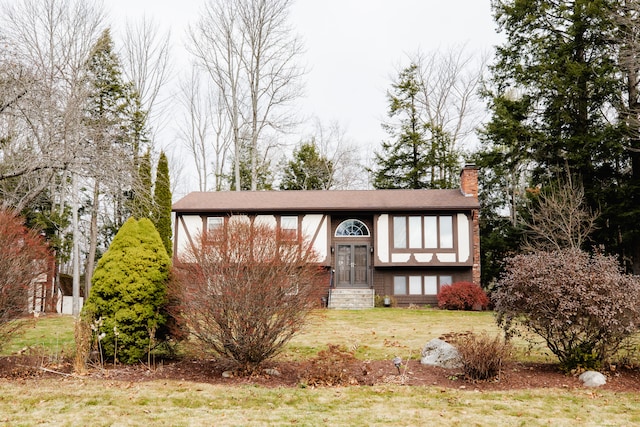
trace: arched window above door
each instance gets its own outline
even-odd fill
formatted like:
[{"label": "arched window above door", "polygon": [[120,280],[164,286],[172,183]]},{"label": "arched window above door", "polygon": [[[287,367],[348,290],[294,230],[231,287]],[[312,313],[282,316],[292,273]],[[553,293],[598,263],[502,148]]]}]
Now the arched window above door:
[{"label": "arched window above door", "polygon": [[350,237],[369,236],[369,230],[365,224],[361,221],[356,219],[348,219],[339,224],[336,230],[335,235],[337,237]]}]

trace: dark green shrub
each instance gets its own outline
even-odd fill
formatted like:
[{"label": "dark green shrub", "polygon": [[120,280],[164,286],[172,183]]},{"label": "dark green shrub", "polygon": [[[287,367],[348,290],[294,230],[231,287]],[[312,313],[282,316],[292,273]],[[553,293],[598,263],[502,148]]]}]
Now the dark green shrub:
[{"label": "dark green shrub", "polygon": [[97,335],[105,334],[99,343],[105,358],[116,358],[125,363],[134,363],[142,359],[149,350],[157,331],[165,324],[166,316],[161,312],[166,300],[166,290],[170,268],[170,261],[159,235],[150,219],[143,218],[139,222],[131,217],[120,229],[107,251],[100,260],[93,276],[91,292],[83,310],[83,318],[92,325],[102,325],[94,331]]},{"label": "dark green shrub", "polygon": [[486,309],[489,303],[489,300],[485,292],[476,284],[469,282],[457,282],[451,285],[442,287],[437,297],[439,307],[450,310],[463,310]]}]

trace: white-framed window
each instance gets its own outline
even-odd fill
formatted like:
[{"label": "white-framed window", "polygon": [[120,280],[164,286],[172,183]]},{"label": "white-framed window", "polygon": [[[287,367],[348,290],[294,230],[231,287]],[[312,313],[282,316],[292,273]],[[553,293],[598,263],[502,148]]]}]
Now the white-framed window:
[{"label": "white-framed window", "polygon": [[394,244],[394,248],[403,249],[407,247],[407,230],[406,217],[402,216],[394,216],[393,221],[394,238],[393,240]]},{"label": "white-framed window", "polygon": [[421,295],[423,294],[422,285],[422,276],[409,276],[409,294],[412,295]]},{"label": "white-framed window", "polygon": [[442,286],[446,286],[452,284],[452,276],[448,275],[398,275],[393,277],[393,287],[394,295],[437,295]]},{"label": "white-framed window", "polygon": [[406,285],[407,279],[405,276],[394,276],[393,280],[394,288],[394,295],[406,295],[407,293]]},{"label": "white-framed window", "polygon": [[350,237],[369,236],[369,230],[367,226],[361,221],[357,219],[349,219],[340,223],[336,229],[335,234],[336,237]]},{"label": "white-framed window", "polygon": [[210,232],[219,231],[217,230],[223,229],[222,228],[224,224],[224,218],[220,216],[217,216],[213,217],[208,217],[207,220],[207,231]]},{"label": "white-framed window", "polygon": [[397,215],[393,217],[393,248],[398,249],[454,249],[454,236],[453,215],[427,216],[411,216]]},{"label": "white-framed window", "polygon": [[298,216],[280,216],[280,227],[282,239],[287,240],[296,240],[298,237]]}]

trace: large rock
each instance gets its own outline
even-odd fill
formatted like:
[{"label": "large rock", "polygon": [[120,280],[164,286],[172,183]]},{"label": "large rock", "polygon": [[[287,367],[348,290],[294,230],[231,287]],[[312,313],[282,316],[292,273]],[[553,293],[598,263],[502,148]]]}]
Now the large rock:
[{"label": "large rock", "polygon": [[462,364],[459,353],[455,347],[445,341],[438,339],[431,339],[423,348],[421,354],[421,363],[426,365],[442,367],[449,369],[458,368],[462,367]]},{"label": "large rock", "polygon": [[584,386],[589,387],[598,387],[606,384],[606,378],[602,373],[595,371],[586,371],[579,376],[579,379],[583,382]]}]

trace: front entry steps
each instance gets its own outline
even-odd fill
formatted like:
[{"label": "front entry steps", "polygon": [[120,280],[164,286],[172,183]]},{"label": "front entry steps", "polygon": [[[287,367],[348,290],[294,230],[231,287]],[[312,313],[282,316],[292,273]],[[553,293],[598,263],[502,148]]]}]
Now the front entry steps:
[{"label": "front entry steps", "polygon": [[357,288],[353,289],[349,288],[334,288],[329,290],[328,308],[335,309],[345,309],[352,310],[374,308],[374,290],[366,288]]}]

